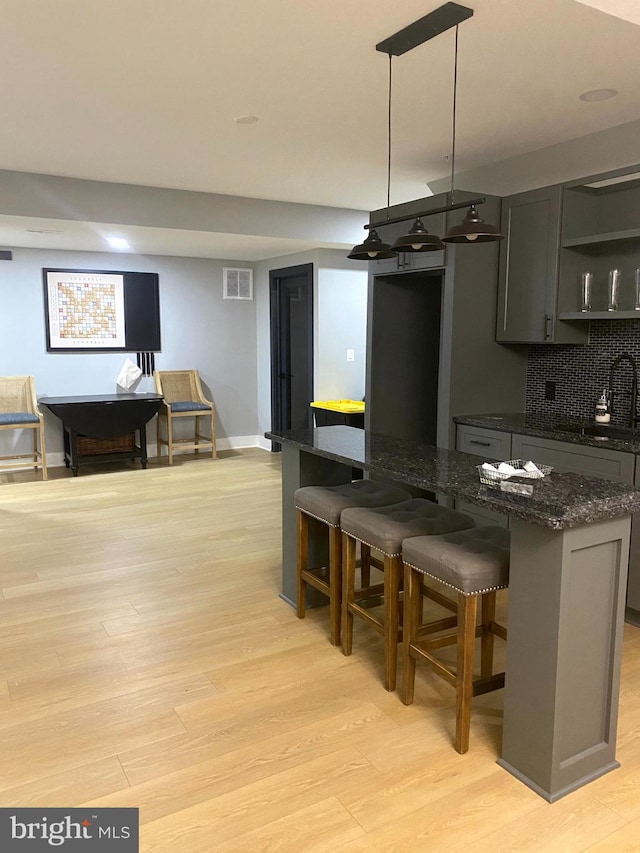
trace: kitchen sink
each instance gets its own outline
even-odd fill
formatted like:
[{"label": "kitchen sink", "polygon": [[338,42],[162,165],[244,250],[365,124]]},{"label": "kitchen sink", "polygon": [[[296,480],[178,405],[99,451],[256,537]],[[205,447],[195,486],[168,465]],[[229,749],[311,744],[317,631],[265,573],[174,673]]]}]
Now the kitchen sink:
[{"label": "kitchen sink", "polygon": [[596,424],[581,426],[563,426],[562,429],[566,431],[605,440],[605,439],[624,441],[640,441],[640,429],[636,428],[628,428],[617,425]]}]

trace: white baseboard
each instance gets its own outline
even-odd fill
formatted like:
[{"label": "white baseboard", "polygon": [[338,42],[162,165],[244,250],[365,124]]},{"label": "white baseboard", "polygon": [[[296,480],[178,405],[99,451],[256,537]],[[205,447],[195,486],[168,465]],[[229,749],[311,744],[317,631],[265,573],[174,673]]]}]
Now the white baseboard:
[{"label": "white baseboard", "polygon": [[[219,451],[257,447],[269,451],[271,450],[271,442],[262,436],[256,435],[247,435],[245,436],[222,437],[217,439],[216,446]],[[60,467],[64,466],[64,455],[63,451],[47,452],[47,467]],[[148,442],[147,447],[148,458],[151,459],[156,456],[157,448],[156,444]],[[166,448],[164,448],[163,453],[166,457]],[[180,449],[176,452],[180,453]]]},{"label": "white baseboard", "polygon": [[220,438],[216,439],[217,450],[224,450],[257,447],[263,447],[263,449],[270,449],[270,442],[268,442],[268,446],[264,446],[260,441],[267,441],[256,435],[249,435],[245,436],[239,436]]}]

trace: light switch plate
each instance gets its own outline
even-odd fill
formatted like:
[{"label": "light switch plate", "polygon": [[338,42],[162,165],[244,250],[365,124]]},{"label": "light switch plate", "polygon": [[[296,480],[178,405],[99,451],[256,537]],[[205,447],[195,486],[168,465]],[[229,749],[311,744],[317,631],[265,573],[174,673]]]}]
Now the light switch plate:
[{"label": "light switch plate", "polygon": [[352,348],[348,348],[346,351],[346,360],[349,362],[353,362],[355,359],[355,350]]}]

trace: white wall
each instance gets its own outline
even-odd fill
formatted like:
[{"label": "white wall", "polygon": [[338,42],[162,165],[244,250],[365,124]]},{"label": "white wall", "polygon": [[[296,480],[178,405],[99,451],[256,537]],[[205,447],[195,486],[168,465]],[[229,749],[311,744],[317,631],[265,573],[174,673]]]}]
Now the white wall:
[{"label": "white wall", "polygon": [[[319,400],[351,399],[360,400],[364,398],[365,388],[366,312],[367,298],[367,274],[359,269],[340,269],[335,266],[320,267],[318,271],[317,301],[318,311],[317,337],[316,344],[315,398]],[[354,361],[348,362],[346,356],[347,349],[354,349]]]},{"label": "white wall", "polygon": [[[14,249],[12,261],[0,261],[0,375],[34,375],[38,396],[115,393],[117,375],[127,354],[74,354],[46,353],[42,267],[158,272],[159,276],[162,350],[156,357],[156,369],[197,368],[217,408],[217,429],[222,445],[255,443],[258,431],[256,357],[256,302],[222,300],[222,266],[250,266],[243,262],[109,253],[105,254],[21,249]],[[62,432],[59,420],[43,409],[46,420],[47,450],[54,455],[62,451]],[[14,446],[16,434],[12,431],[0,435],[0,450]],[[136,391],[153,391],[153,379],[143,379]],[[155,442],[154,432],[149,431],[149,442]]]}]

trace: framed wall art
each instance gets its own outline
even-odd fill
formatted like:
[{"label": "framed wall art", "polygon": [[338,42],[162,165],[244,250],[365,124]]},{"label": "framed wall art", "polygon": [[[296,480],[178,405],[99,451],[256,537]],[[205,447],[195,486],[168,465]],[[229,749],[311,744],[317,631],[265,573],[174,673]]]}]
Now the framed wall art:
[{"label": "framed wall art", "polygon": [[156,352],[161,351],[158,274],[113,271],[45,268],[43,275],[47,352]]}]

